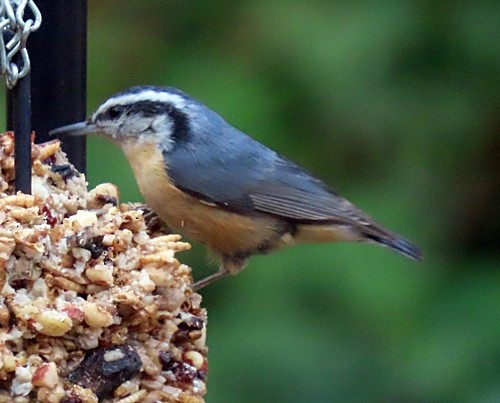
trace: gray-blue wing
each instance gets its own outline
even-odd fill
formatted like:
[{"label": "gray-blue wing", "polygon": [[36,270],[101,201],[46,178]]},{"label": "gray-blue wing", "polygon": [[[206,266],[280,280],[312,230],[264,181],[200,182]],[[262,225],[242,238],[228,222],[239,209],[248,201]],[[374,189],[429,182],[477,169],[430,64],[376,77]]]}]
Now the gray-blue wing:
[{"label": "gray-blue wing", "polygon": [[[322,182],[294,163],[281,157],[271,150],[233,128],[229,136],[205,138],[206,144],[178,144],[174,150],[163,154],[168,167],[170,176],[176,186],[188,193],[226,208],[243,213],[263,212],[298,221],[325,221],[348,220],[353,211],[353,205],[340,197],[332,190],[327,188]],[[362,217],[351,217],[359,224]]]}]

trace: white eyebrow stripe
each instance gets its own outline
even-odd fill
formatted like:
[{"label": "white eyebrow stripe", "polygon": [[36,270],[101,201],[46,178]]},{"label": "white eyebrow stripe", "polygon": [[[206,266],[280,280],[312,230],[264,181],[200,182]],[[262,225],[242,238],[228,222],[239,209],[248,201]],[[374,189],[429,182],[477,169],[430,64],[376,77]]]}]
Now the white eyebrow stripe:
[{"label": "white eyebrow stripe", "polygon": [[124,94],[109,99],[96,110],[95,115],[98,115],[111,107],[117,105],[129,105],[138,102],[145,101],[165,103],[170,103],[181,109],[185,107],[187,101],[181,96],[176,94],[165,92],[161,92],[150,90],[145,90],[138,93]]}]

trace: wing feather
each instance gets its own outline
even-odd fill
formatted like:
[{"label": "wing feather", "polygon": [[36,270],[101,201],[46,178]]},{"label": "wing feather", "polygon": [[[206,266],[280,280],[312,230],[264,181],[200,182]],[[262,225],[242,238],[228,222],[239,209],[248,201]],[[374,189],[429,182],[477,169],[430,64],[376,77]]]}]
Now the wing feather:
[{"label": "wing feather", "polygon": [[[218,115],[198,126],[202,130],[197,133],[197,145],[183,143],[178,139],[174,150],[164,150],[164,156],[171,178],[180,189],[207,202],[214,203],[224,208],[247,214],[258,212],[271,214],[291,220],[304,221],[346,221],[358,225],[371,222],[369,218],[307,171],[244,134],[228,125]],[[209,130],[210,124],[219,119],[213,131]],[[204,116],[210,116],[211,111],[205,111]]]},{"label": "wing feather", "polygon": [[369,218],[360,211],[351,203],[345,199],[333,193],[327,193],[326,189],[319,193],[312,193],[298,189],[289,187],[278,186],[272,190],[264,189],[261,191],[258,189],[250,193],[250,197],[256,210],[300,221],[324,221],[335,222],[337,221],[350,222],[367,226],[370,222]]}]

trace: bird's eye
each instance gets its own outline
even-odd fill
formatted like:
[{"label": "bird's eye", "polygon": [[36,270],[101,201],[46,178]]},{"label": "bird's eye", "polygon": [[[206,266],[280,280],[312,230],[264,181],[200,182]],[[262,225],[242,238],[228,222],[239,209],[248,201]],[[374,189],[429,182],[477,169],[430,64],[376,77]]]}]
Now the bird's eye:
[{"label": "bird's eye", "polygon": [[119,117],[122,113],[124,109],[122,106],[113,106],[115,107],[111,107],[108,111],[108,115],[111,119],[115,119]]}]

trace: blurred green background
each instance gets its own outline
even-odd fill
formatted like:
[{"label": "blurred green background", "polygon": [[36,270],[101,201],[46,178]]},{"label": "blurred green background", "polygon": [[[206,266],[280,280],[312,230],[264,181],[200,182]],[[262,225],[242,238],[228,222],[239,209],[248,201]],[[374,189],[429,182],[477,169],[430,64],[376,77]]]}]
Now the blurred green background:
[{"label": "blurred green background", "polygon": [[[136,84],[171,85],[182,89],[222,114],[232,124],[308,168],[383,223],[421,245],[426,260],[420,265],[383,249],[365,245],[307,245],[252,259],[246,271],[202,291],[209,314],[209,364],[208,402],[345,402],[388,401],[413,402],[500,401],[500,6],[499,2],[408,1],[169,1],[89,1],[88,113],[114,92]],[[102,138],[89,139],[89,184],[113,181],[121,186],[123,200],[142,200],[122,153]],[[200,246],[178,257],[192,266],[198,279],[215,269]]]},{"label": "blurred green background", "polygon": [[[449,1],[231,1],[89,0],[88,113],[113,93],[135,84],[171,85],[182,89],[223,115],[232,124],[309,169],[385,225],[421,245],[426,259],[420,265],[376,246],[339,244],[299,246],[264,257],[255,257],[240,275],[202,290],[209,317],[210,366],[207,402],[500,402],[500,3],[496,1],[469,2]],[[117,149],[104,139],[89,139],[89,185],[112,181],[121,187],[123,201],[142,200],[125,159]],[[214,270],[201,246],[178,257],[192,266],[197,279]]]}]

